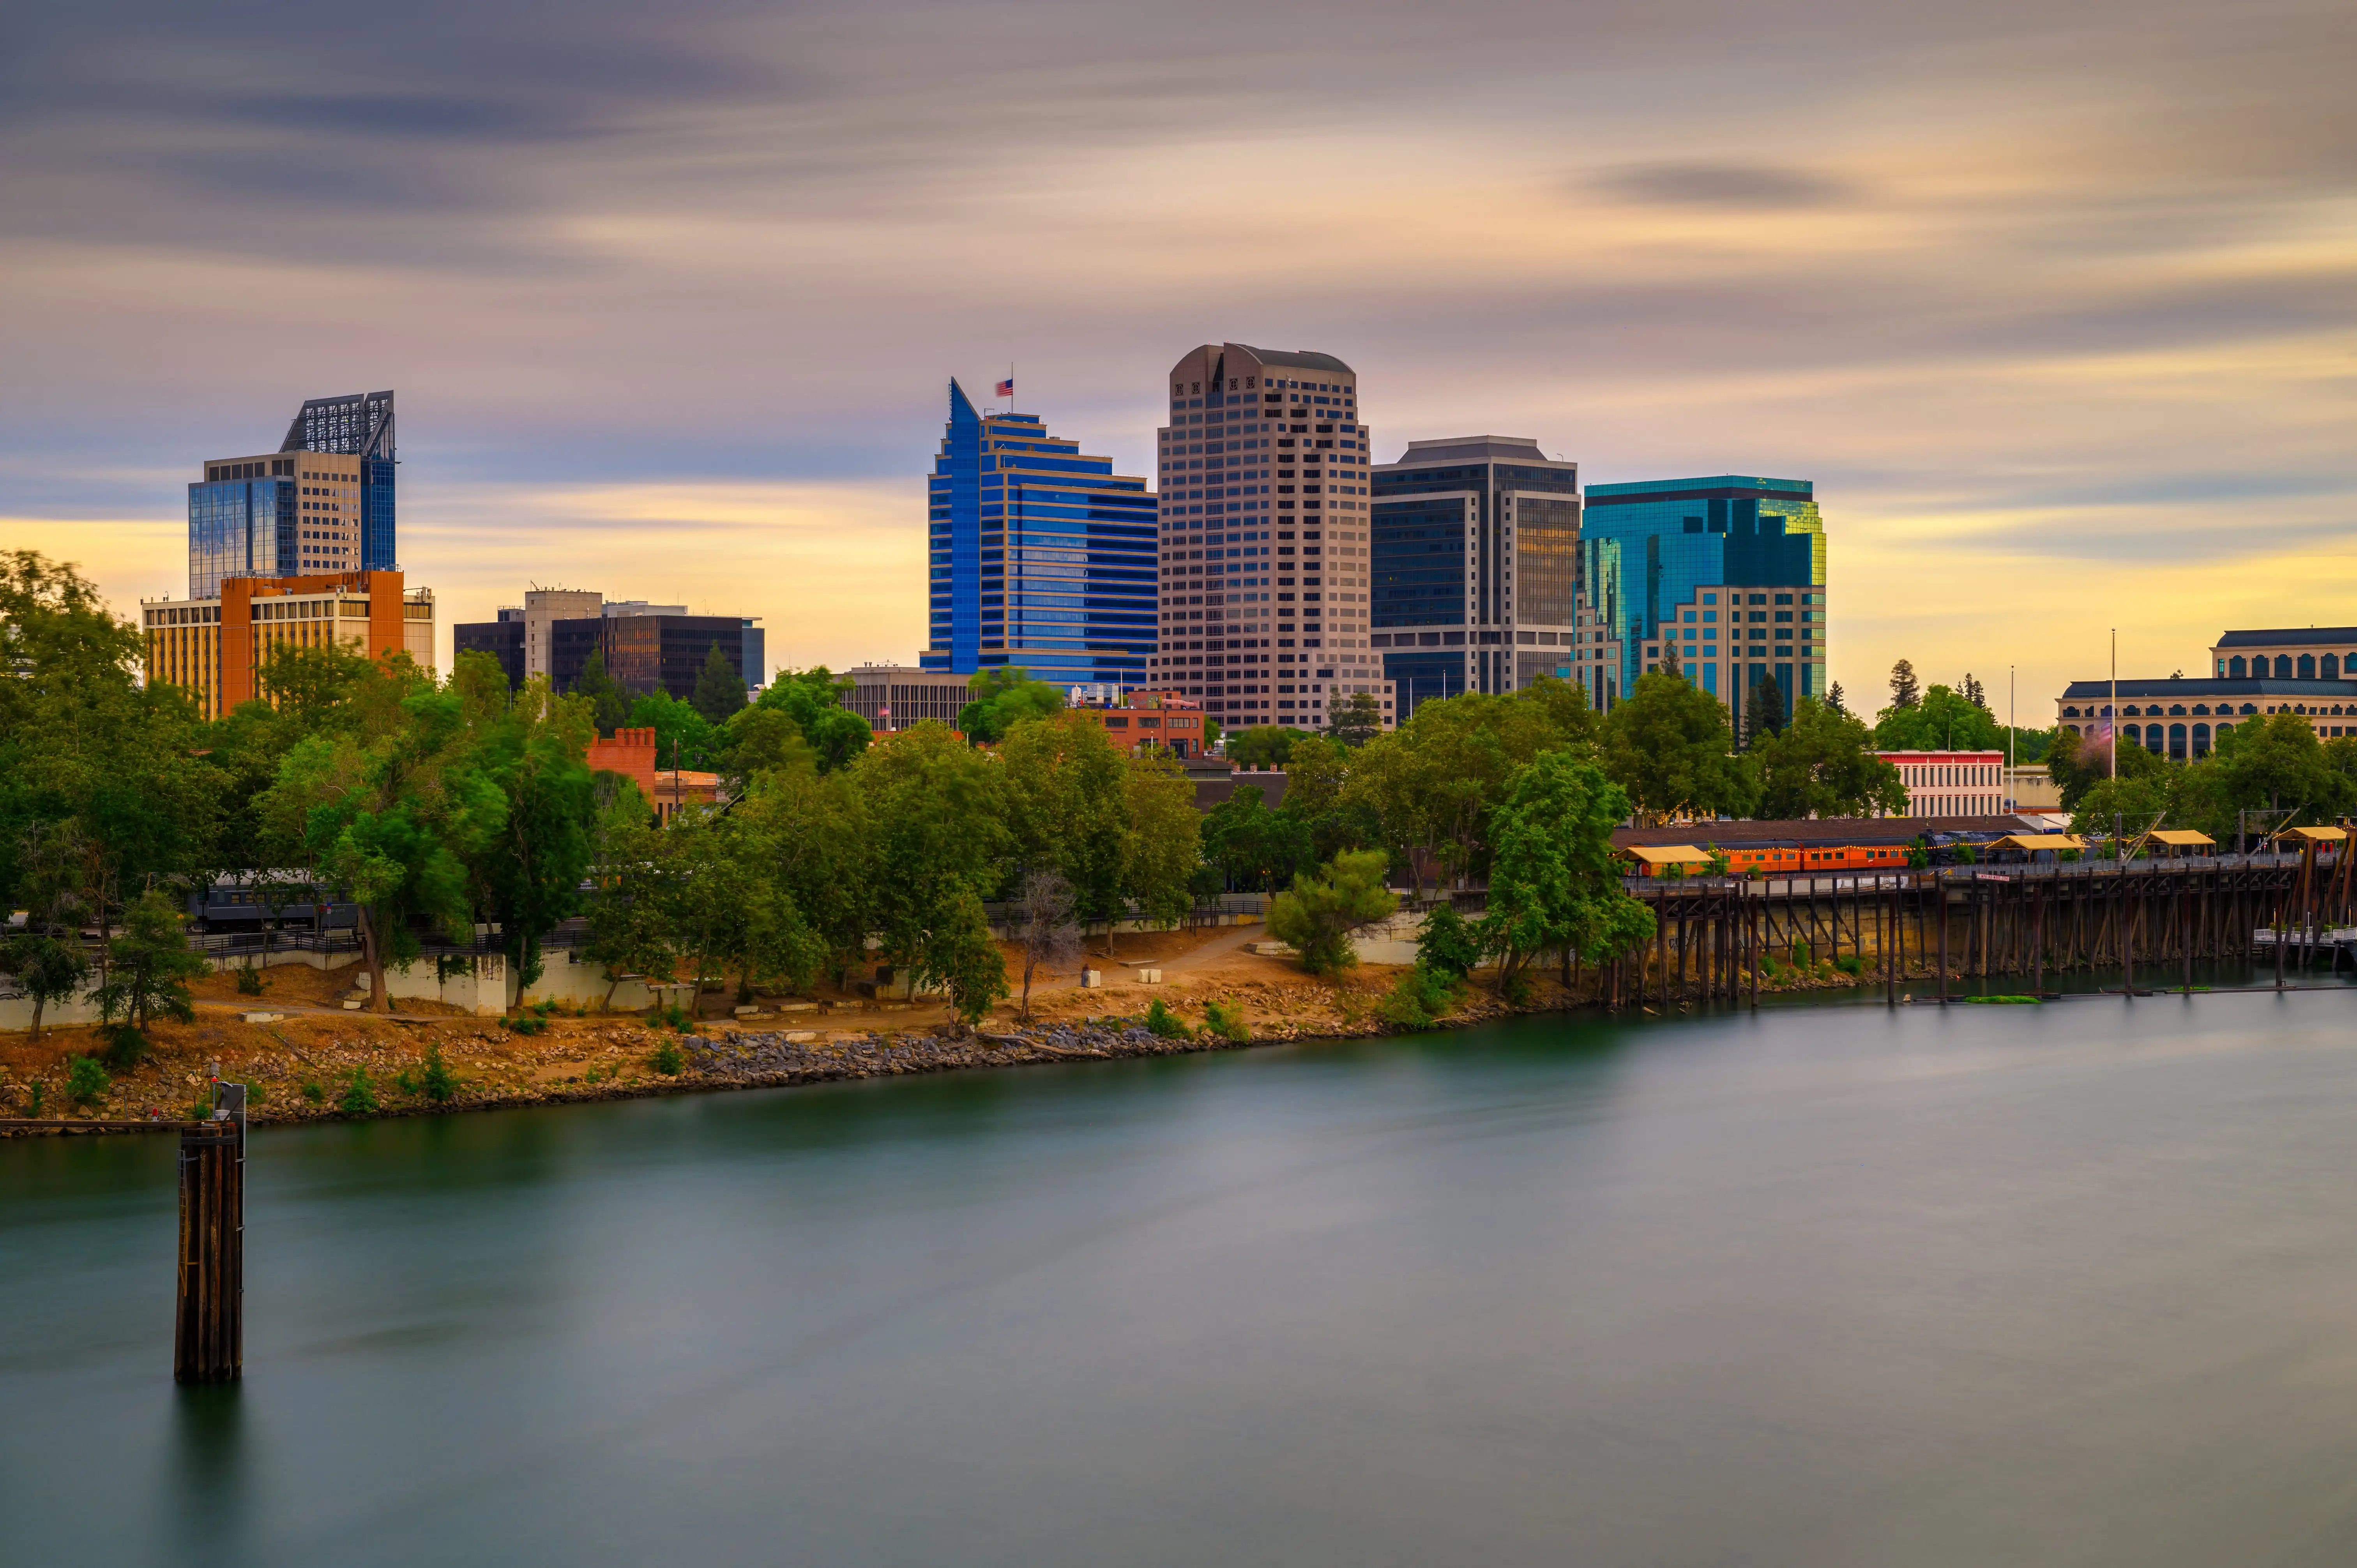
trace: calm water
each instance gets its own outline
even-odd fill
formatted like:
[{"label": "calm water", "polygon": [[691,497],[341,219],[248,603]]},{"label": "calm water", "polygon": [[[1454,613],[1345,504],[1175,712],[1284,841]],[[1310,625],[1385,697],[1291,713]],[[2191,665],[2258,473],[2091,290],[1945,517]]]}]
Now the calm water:
[{"label": "calm water", "polygon": [[2357,1546],[2357,1000],[2333,993],[1962,1009],[1794,1008],[1666,1024],[1534,1023],[1448,1037],[256,1134],[250,1213],[248,1379],[235,1392],[181,1395],[168,1381],[173,1150],[164,1139],[0,1144],[0,1562],[29,1563],[808,1563],[2346,1564]]}]

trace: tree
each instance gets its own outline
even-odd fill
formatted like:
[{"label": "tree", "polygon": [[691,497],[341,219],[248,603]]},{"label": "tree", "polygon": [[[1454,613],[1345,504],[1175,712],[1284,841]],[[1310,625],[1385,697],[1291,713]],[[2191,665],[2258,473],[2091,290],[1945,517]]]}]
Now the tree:
[{"label": "tree", "polygon": [[1350,932],[1391,915],[1398,901],[1383,884],[1389,858],[1383,852],[1370,850],[1340,854],[1320,874],[1297,875],[1291,891],[1276,895],[1270,903],[1267,918],[1270,934],[1296,949],[1304,966],[1311,973],[1330,972],[1353,966],[1358,961],[1349,940]]},{"label": "tree", "polygon": [[681,701],[660,690],[634,700],[627,723],[632,727],[655,730],[657,768],[706,770],[718,763],[724,732],[713,725],[693,703]]},{"label": "tree", "polygon": [[608,671],[601,649],[592,649],[574,686],[573,694],[588,701],[597,735],[609,736],[627,722],[630,704],[630,694]]},{"label": "tree", "polygon": [[1262,725],[1239,732],[1230,736],[1224,754],[1239,768],[1254,770],[1283,769],[1286,765],[1294,744],[1307,733],[1288,726]]},{"label": "tree", "polygon": [[588,908],[590,940],[584,955],[605,968],[609,981],[605,1001],[608,1007],[622,979],[635,973],[652,984],[672,979],[678,958],[667,895],[673,872],[666,852],[672,843],[634,784],[625,782],[597,817],[593,828],[593,891]]},{"label": "tree", "polygon": [[1261,788],[1243,786],[1203,816],[1200,827],[1200,855],[1218,875],[1220,890],[1261,891],[1288,886],[1297,873],[1316,864],[1309,828],[1304,816],[1267,811]]},{"label": "tree", "polygon": [[1781,732],[1785,723],[1785,697],[1779,683],[1772,675],[1763,673],[1752,687],[1747,698],[1743,718],[1745,746],[1747,749],[1767,737],[1771,737]]},{"label": "tree", "polygon": [[78,941],[63,940],[41,931],[29,931],[11,939],[5,949],[5,961],[20,989],[33,1004],[30,1037],[37,1044],[40,1037],[44,1013],[49,1004],[68,999],[79,991],[87,972],[87,963]]},{"label": "tree", "polygon": [[1193,786],[1175,761],[1158,755],[1126,757],[1122,799],[1125,823],[1122,840],[1121,888],[1145,921],[1166,927],[1175,926],[1189,912],[1192,878],[1201,864],[1201,815],[1195,810]]},{"label": "tree", "polygon": [[1481,927],[1484,944],[1505,956],[1504,978],[1511,981],[1529,961],[1548,948],[1565,950],[1566,975],[1574,954],[1592,961],[1624,951],[1652,938],[1654,919],[1649,908],[1626,892],[1612,859],[1611,832],[1631,810],[1625,791],[1591,763],[1563,753],[1549,753],[1519,770],[1500,810],[1489,904]]},{"label": "tree", "polygon": [[972,744],[995,744],[1006,736],[1022,721],[1052,714],[1064,706],[1063,693],[1052,684],[1030,680],[1023,667],[1003,666],[976,673],[968,683],[973,697],[959,712],[958,727]]},{"label": "tree", "polygon": [[765,858],[764,875],[788,894],[814,941],[820,963],[846,983],[851,966],[861,961],[874,918],[874,890],[879,879],[873,819],[859,779],[846,770],[820,773],[783,770],[759,774],[734,811],[756,853]]},{"label": "tree", "polygon": [[1833,682],[1824,699],[1825,707],[1835,713],[1848,716],[1845,695],[1841,683],[1837,681]]},{"label": "tree", "polygon": [[694,688],[690,703],[710,725],[720,725],[747,704],[747,686],[745,677],[729,662],[716,641],[711,645]]},{"label": "tree", "polygon": [[122,933],[114,944],[114,966],[103,983],[91,993],[90,999],[100,1006],[102,1018],[111,1022],[118,1014],[138,1029],[145,1030],[156,1012],[186,1023],[194,1016],[188,982],[207,972],[207,961],[188,949],[180,914],[168,895],[151,888],[126,908]]},{"label": "tree", "polygon": [[740,795],[752,779],[763,773],[818,770],[818,759],[791,716],[782,707],[757,705],[742,708],[723,725],[717,746],[719,766]]},{"label": "tree", "polygon": [[1020,721],[1006,735],[1000,752],[1016,857],[1025,867],[1057,870],[1073,889],[1078,917],[1085,924],[1104,920],[1110,954],[1113,926],[1121,914],[1127,811],[1125,800],[1125,759],[1101,726],[1084,713],[1062,711]]},{"label": "tree", "polygon": [[[2047,768],[2060,793],[2063,810],[2075,811],[2083,797],[2098,780],[2112,777],[2112,749],[2105,736],[2082,736],[2067,729],[2060,729],[2046,759]],[[2126,745],[2117,750],[2119,778],[2152,777],[2166,771],[2170,765],[2136,745]]]},{"label": "tree", "polygon": [[2005,732],[1987,711],[1945,685],[1934,684],[1913,703],[1888,708],[1878,716],[1874,735],[1875,744],[1881,750],[2003,750]]},{"label": "tree", "polygon": [[1674,636],[1674,628],[1671,632],[1663,637],[1659,662],[1659,672],[1677,676],[1683,679],[1684,674],[1677,644],[1669,639]]},{"label": "tree", "polygon": [[1655,674],[1641,676],[1631,693],[1605,717],[1602,754],[1604,772],[1627,793],[1636,811],[1655,821],[1679,816],[1740,815],[1749,806],[1749,790],[1745,769],[1733,754],[1728,713],[1717,698],[1679,678]]},{"label": "tree", "polygon": [[497,662],[485,653],[460,653],[451,679],[473,719],[474,742],[467,764],[504,797],[496,829],[482,833],[469,857],[481,905],[500,927],[501,943],[517,998],[543,974],[543,940],[578,907],[578,889],[592,857],[593,784],[586,751],[595,730],[592,702],[580,696],[555,697],[545,677],[534,677],[511,700]]},{"label": "tree", "polygon": [[1020,1015],[1028,1023],[1031,1016],[1029,1002],[1035,972],[1043,966],[1052,971],[1068,970],[1079,961],[1082,950],[1081,931],[1073,918],[1075,906],[1072,887],[1059,873],[1042,869],[1025,875],[1017,901],[1017,924],[1024,958]]},{"label": "tree", "polygon": [[824,665],[803,671],[780,670],[756,703],[759,707],[781,711],[791,718],[813,755],[819,772],[831,772],[846,765],[872,743],[872,729],[863,717],[841,705],[841,700],[852,688],[852,682],[835,678]]},{"label": "tree", "polygon": [[2170,815],[2171,780],[2163,773],[2099,779],[2082,795],[2072,814],[2071,832],[2083,834],[2094,833],[2110,839],[2116,829],[2128,840],[2166,822]]},{"label": "tree", "polygon": [[1382,733],[1382,715],[1378,699],[1369,693],[1356,693],[1331,707],[1328,736],[1349,746],[1359,746]]},{"label": "tree", "polygon": [[1480,933],[1449,905],[1443,902],[1428,912],[1419,937],[1417,962],[1451,984],[1462,982],[1479,962],[1482,952]]},{"label": "tree", "polygon": [[284,853],[348,895],[356,906],[373,1010],[390,1010],[383,970],[417,955],[414,921],[437,924],[456,940],[470,939],[473,911],[468,867],[503,827],[509,801],[496,780],[473,763],[465,693],[433,688],[413,669],[396,668],[395,676],[409,686],[401,728],[381,736],[314,736],[293,746],[258,808],[268,836]]},{"label": "tree", "polygon": [[928,721],[899,733],[890,745],[867,750],[851,767],[873,828],[868,880],[880,960],[921,980],[946,983],[969,1002],[990,990],[990,964],[999,963],[997,985],[1004,994],[1004,969],[983,917],[981,897],[996,888],[1015,840],[1008,829],[1006,771],[996,759],[960,745],[950,729]]},{"label": "tree", "polygon": [[1983,684],[1968,671],[1964,676],[1958,687],[1958,694],[1966,702],[1986,713],[1988,709]]},{"label": "tree", "polygon": [[[1474,693],[1423,703],[1402,727],[1351,753],[1342,805],[1357,809],[1367,828],[1359,842],[1381,842],[1405,865],[1419,888],[1448,871],[1477,877],[1488,865],[1490,818],[1516,768],[1544,750],[1586,745],[1573,736],[1594,732],[1595,720],[1575,699],[1574,690],[1555,682],[1513,696]],[[1299,749],[1290,779],[1299,776]]]},{"label": "tree", "polygon": [[1910,660],[1901,658],[1895,661],[1889,675],[1892,708],[1902,709],[1915,706],[1920,695],[1920,683]]},{"label": "tree", "polygon": [[1769,736],[1747,753],[1757,771],[1760,794],[1756,809],[1760,817],[1775,820],[1903,813],[1909,797],[1898,768],[1874,755],[1872,736],[1859,720],[1804,696],[1796,705],[1792,722],[1781,736]]}]

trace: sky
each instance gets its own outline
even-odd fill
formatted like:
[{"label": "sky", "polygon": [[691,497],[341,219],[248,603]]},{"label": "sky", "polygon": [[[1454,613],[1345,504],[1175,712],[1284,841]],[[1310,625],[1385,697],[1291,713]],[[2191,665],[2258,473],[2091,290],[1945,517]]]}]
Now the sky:
[{"label": "sky", "polygon": [[2049,723],[2062,682],[2103,674],[2116,626],[2123,674],[2195,673],[2222,628],[2357,623],[2357,10],[2342,0],[2242,4],[1681,0],[981,5],[433,0],[375,8],[82,0],[0,15],[0,543],[79,562],[120,610],[186,590],[185,487],[203,459],[273,449],[304,397],[395,388],[400,403],[401,564],[438,596],[441,638],[539,584],[762,617],[772,665],[910,660],[924,640],[924,486],[953,375],[981,398],[1013,366],[1020,407],[1130,474],[1148,474],[1164,371],[1193,346],[1221,339],[1339,354],[1357,371],[1378,461],[1416,439],[1480,432],[1534,437],[1595,483],[1730,472],[1813,479],[1828,529],[1831,675],[1869,709],[1902,655],[1930,682],[1978,675],[2003,717],[2010,670],[2025,720]]}]

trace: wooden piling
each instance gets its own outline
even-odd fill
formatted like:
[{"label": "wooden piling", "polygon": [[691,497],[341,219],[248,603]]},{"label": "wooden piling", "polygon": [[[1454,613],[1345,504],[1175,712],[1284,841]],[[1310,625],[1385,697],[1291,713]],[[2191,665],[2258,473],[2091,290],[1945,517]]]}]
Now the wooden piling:
[{"label": "wooden piling", "polygon": [[225,1120],[184,1128],[179,1153],[179,1240],[174,1378],[184,1384],[236,1381],[242,1375],[242,1306],[243,1134],[241,1123]]}]

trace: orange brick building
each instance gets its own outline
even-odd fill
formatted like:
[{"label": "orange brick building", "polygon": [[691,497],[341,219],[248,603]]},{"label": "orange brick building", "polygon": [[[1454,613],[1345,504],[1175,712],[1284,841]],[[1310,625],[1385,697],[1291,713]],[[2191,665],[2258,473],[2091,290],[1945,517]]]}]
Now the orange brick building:
[{"label": "orange brick building", "polygon": [[1082,705],[1073,710],[1092,717],[1116,745],[1133,753],[1154,747],[1166,749],[1178,757],[1197,757],[1204,755],[1204,720],[1200,703],[1176,692],[1131,692],[1121,705]]},{"label": "orange brick building", "polygon": [[216,597],[142,603],[148,682],[184,689],[207,718],[219,717],[260,695],[258,674],[273,648],[283,645],[341,648],[382,660],[405,651],[419,666],[431,670],[435,652],[434,598],[430,589],[404,591],[403,573],[354,571],[290,576],[224,578]]}]

